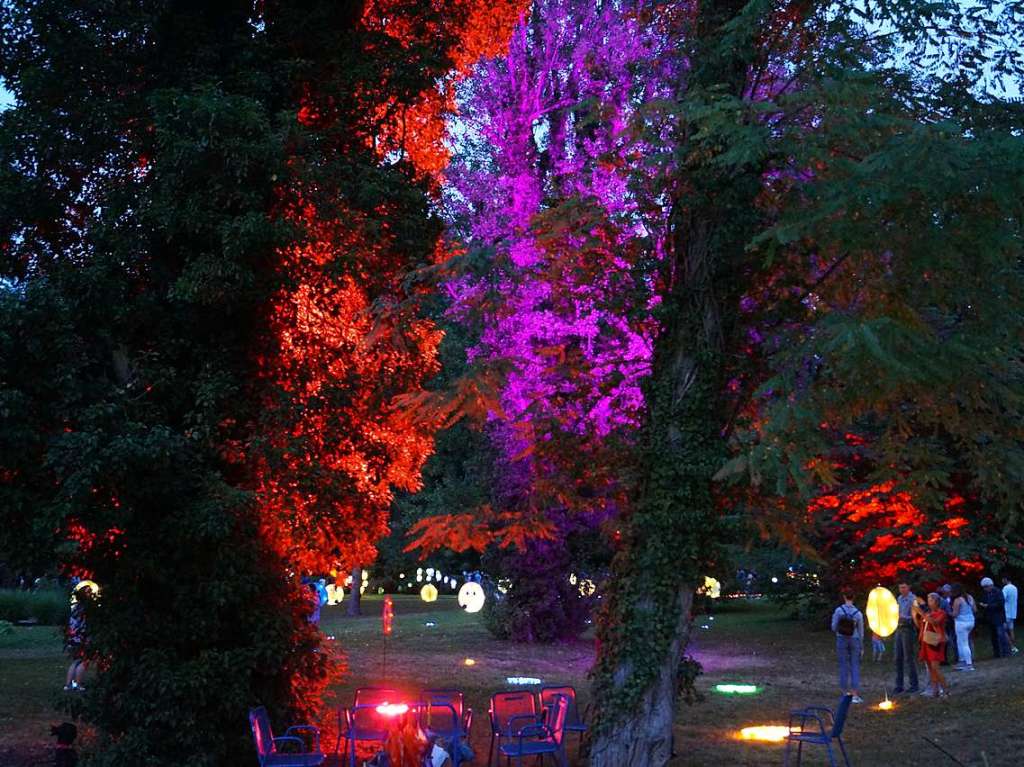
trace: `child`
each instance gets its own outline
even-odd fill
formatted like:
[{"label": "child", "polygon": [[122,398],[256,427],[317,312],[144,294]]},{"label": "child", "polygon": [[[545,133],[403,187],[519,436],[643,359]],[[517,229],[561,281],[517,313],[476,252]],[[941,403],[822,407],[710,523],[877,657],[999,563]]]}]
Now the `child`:
[{"label": "child", "polygon": [[884,639],[872,631],[873,661],[880,661],[886,649]]}]

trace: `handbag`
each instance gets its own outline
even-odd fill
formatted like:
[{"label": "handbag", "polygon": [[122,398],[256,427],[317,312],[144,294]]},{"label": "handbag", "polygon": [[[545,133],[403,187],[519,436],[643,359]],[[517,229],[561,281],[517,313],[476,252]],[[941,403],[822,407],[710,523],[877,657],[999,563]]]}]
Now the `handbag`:
[{"label": "handbag", "polygon": [[943,642],[943,636],[936,630],[934,628],[930,622],[926,621],[924,630],[922,634],[922,640],[928,645],[932,647],[937,647]]}]

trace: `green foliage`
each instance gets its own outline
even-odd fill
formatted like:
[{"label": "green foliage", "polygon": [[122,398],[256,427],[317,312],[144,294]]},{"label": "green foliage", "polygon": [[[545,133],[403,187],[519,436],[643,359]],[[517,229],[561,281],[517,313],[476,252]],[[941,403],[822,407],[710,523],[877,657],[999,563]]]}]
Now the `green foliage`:
[{"label": "green foliage", "polygon": [[66,623],[69,613],[69,597],[65,591],[49,590],[29,591],[10,589],[0,589],[0,621],[15,622],[25,620],[34,620],[43,625],[61,626]]}]

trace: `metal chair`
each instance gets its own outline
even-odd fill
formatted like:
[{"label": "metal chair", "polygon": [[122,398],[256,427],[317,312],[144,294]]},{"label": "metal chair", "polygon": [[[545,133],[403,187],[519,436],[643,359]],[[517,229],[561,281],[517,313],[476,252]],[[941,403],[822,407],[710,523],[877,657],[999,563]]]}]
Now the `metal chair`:
[{"label": "metal chair", "polygon": [[[791,711],[788,726],[789,731],[786,748],[784,766],[788,767],[792,743],[797,743],[797,767],[801,764],[803,744],[824,745],[827,750],[830,766],[837,767],[832,744],[833,739],[837,742],[846,767],[850,767],[850,762],[841,737],[852,700],[852,695],[844,695],[840,700],[835,711],[824,707],[811,706],[798,710]],[[807,723],[814,721],[818,726],[817,731],[807,729]],[[799,720],[798,729],[794,729],[795,720]],[[828,719],[827,728],[825,720],[826,714]]]},{"label": "metal chair", "polygon": [[448,689],[421,690],[418,706],[419,725],[430,739],[446,739],[451,745],[451,767],[458,767],[462,763],[461,742],[468,739],[472,723],[473,711],[464,707],[464,697],[461,691]]},{"label": "metal chair", "polygon": [[505,756],[509,764],[514,759],[517,767],[521,767],[525,758],[538,757],[543,763],[543,756],[550,755],[558,767],[568,767],[564,740],[568,701],[566,696],[556,695],[553,700],[545,723],[535,722],[518,729],[514,729],[504,736],[506,741],[498,746],[499,755]]},{"label": "metal chair", "polygon": [[345,751],[349,759],[349,767],[356,767],[356,743],[360,741],[378,742],[383,747],[388,737],[388,725],[386,719],[375,709],[378,705],[389,703],[398,703],[402,701],[403,695],[398,691],[388,688],[365,687],[356,689],[354,704],[351,708],[340,708],[338,714],[338,737],[334,751],[340,754],[341,741],[345,740]]},{"label": "metal chair", "polygon": [[554,701],[557,695],[564,695],[568,701],[568,706],[565,725],[566,733],[579,733],[581,744],[588,727],[579,716],[575,689],[571,686],[561,686],[559,687],[543,687],[540,692],[541,705],[547,707]]},{"label": "metal chair", "polygon": [[[318,728],[312,725],[297,725],[288,728],[283,736],[274,737],[265,707],[261,706],[250,710],[249,717],[260,767],[315,767],[325,762],[325,756],[320,749],[320,733]],[[306,751],[306,741],[299,733],[309,733],[312,737],[313,747],[311,751]],[[294,752],[284,752],[277,750],[283,745],[292,745],[299,749]]]},{"label": "metal chair", "polygon": [[487,765],[491,767],[496,743],[500,749],[502,737],[511,737],[514,732],[513,726],[517,721],[524,724],[539,724],[540,719],[535,696],[530,692],[520,690],[499,692],[493,695],[490,700],[489,717],[491,732]]}]

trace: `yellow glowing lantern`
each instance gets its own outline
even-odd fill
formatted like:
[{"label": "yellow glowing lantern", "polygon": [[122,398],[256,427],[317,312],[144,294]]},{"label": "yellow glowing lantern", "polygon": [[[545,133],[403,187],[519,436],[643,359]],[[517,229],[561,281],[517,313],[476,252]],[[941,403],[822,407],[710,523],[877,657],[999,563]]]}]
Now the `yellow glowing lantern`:
[{"label": "yellow glowing lantern", "polygon": [[790,732],[789,727],[780,725],[771,725],[753,726],[742,728],[739,733],[739,739],[747,741],[753,741],[779,743],[786,740]]},{"label": "yellow glowing lantern", "polygon": [[703,594],[713,599],[721,598],[721,583],[716,579],[709,576],[705,576],[704,581],[704,585],[698,590]]},{"label": "yellow glowing lantern", "polygon": [[70,602],[73,607],[78,601],[78,592],[84,589],[89,589],[91,592],[94,598],[99,596],[100,588],[94,581],[87,579],[83,579],[73,588],[70,598]]},{"label": "yellow glowing lantern", "polygon": [[421,588],[420,593],[421,598],[423,601],[428,603],[433,602],[437,599],[438,593],[437,589],[432,583],[427,583]]},{"label": "yellow glowing lantern", "polygon": [[898,602],[890,590],[880,586],[873,589],[869,594],[866,609],[866,614],[869,626],[874,633],[883,638],[892,635],[897,628],[899,617],[899,609]]},{"label": "yellow glowing lantern", "polygon": [[485,594],[480,584],[473,581],[469,581],[464,584],[459,591],[458,596],[458,604],[469,613],[475,613],[481,610],[485,602]]}]

